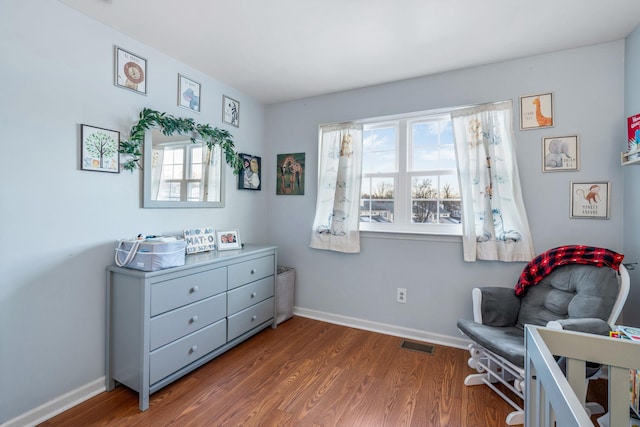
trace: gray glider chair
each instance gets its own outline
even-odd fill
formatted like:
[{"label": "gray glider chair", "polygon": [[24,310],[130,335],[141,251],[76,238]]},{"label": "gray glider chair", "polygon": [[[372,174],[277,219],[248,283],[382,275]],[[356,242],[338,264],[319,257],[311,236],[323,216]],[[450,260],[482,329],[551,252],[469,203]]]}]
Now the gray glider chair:
[{"label": "gray glider chair", "polygon": [[[515,409],[507,416],[506,423],[512,425],[524,423],[523,404],[515,402],[495,385],[501,383],[520,399],[524,401],[524,325],[530,324],[590,333],[607,335],[619,316],[629,291],[629,274],[621,263],[617,272],[611,267],[568,263],[554,269],[534,286],[530,286],[522,297],[517,296],[513,288],[495,287],[474,288],[472,292],[474,320],[460,319],[457,323],[458,329],[473,341],[469,346],[471,357],[467,363],[479,373],[467,376],[464,384],[468,386],[486,384]],[[587,403],[586,407],[593,413],[604,412],[601,406],[595,403]],[[587,377],[597,377],[598,367],[586,373]]]}]

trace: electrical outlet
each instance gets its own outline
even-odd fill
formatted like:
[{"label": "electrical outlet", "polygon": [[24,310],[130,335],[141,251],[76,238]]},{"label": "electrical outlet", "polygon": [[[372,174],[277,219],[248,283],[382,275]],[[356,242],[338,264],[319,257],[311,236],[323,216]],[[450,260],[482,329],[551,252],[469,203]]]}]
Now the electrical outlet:
[{"label": "electrical outlet", "polygon": [[407,290],[404,288],[397,288],[397,297],[396,301],[399,303],[406,303],[407,301]]}]

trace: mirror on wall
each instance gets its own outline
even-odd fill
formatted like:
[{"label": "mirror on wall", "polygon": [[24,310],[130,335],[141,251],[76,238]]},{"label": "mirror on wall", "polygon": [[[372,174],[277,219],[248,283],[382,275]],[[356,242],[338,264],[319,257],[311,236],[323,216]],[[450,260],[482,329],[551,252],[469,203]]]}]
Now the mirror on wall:
[{"label": "mirror on wall", "polygon": [[217,143],[211,150],[204,141],[192,142],[189,136],[181,135],[164,135],[159,129],[153,129],[145,132],[143,164],[143,207],[147,208],[224,207],[224,193],[222,160],[220,147]]}]

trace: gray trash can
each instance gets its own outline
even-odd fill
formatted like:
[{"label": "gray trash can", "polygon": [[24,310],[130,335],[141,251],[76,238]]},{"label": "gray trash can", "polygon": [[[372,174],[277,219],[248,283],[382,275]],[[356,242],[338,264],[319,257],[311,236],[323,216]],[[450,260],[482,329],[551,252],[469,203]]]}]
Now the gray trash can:
[{"label": "gray trash can", "polygon": [[279,324],[293,316],[294,295],[295,279],[295,270],[289,267],[277,266],[276,287],[276,324]]}]

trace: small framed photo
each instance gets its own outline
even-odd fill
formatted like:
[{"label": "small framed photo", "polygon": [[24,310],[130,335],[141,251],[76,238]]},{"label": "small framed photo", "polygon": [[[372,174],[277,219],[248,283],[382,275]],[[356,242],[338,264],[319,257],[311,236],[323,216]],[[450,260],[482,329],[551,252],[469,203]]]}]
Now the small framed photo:
[{"label": "small framed photo", "polygon": [[243,162],[243,166],[238,175],[238,189],[257,190],[261,190],[261,157],[255,156],[249,154],[239,153],[239,156]]},{"label": "small framed photo", "polygon": [[137,92],[137,93],[146,95],[147,91],[146,85],[147,73],[147,63],[146,59],[125,50],[115,45],[115,69],[114,84],[119,87]]},{"label": "small framed photo", "polygon": [[119,154],[120,132],[83,124],[81,126],[81,169],[85,170],[115,173],[119,173]]},{"label": "small framed photo", "polygon": [[542,166],[543,172],[572,171],[579,171],[579,156],[578,135],[572,136],[554,137],[548,137],[542,138]]},{"label": "small framed photo", "polygon": [[234,126],[239,127],[239,123],[240,103],[237,101],[223,94],[222,111],[222,121],[225,123],[230,124]]},{"label": "small framed photo", "polygon": [[521,117],[520,124],[520,130],[527,130],[550,127],[554,127],[554,115],[553,94],[551,93],[525,96],[520,97],[520,113]]},{"label": "small framed photo", "polygon": [[216,242],[218,250],[242,249],[242,247],[238,230],[228,230],[224,231],[217,231],[217,235]]},{"label": "small framed photo", "polygon": [[584,218],[605,219],[609,219],[610,199],[611,186],[610,182],[605,181],[601,182],[571,182],[571,205],[570,218]]},{"label": "small framed photo", "polygon": [[200,112],[201,85],[198,83],[178,73],[178,106],[197,112]]}]

